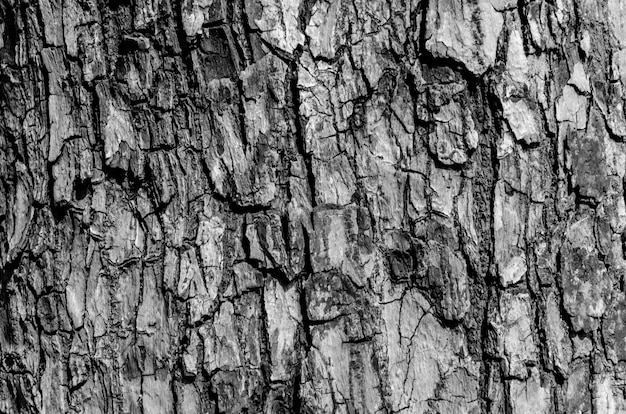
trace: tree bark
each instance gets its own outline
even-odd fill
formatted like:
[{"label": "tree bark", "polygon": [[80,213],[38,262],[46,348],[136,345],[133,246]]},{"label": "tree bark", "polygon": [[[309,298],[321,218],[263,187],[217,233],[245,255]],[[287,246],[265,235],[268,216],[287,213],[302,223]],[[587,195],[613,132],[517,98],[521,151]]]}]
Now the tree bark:
[{"label": "tree bark", "polygon": [[615,0],[0,0],[0,413],[615,413],[626,412],[626,296],[624,291],[626,135],[626,6]]}]

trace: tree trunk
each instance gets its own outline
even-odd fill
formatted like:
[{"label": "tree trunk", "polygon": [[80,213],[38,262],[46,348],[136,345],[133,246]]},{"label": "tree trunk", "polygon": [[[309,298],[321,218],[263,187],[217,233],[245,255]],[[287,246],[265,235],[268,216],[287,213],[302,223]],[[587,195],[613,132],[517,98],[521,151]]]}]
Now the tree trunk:
[{"label": "tree trunk", "polygon": [[0,0],[0,413],[615,413],[626,412],[626,296],[624,292],[626,133],[626,6],[617,0]]}]

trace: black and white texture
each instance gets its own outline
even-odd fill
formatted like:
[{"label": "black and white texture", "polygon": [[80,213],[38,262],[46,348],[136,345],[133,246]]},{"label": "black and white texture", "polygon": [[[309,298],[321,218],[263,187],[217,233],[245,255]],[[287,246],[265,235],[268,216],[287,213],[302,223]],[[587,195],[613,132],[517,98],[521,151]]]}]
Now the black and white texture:
[{"label": "black and white texture", "polygon": [[0,0],[0,413],[178,414],[223,413],[442,413],[573,413],[614,414],[626,412],[625,176],[626,172],[626,2],[615,0]]}]

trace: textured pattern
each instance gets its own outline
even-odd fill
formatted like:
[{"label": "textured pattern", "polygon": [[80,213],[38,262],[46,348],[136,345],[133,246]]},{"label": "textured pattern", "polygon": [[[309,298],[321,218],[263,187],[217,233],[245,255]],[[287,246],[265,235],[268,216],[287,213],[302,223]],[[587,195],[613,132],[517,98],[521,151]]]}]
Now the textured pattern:
[{"label": "textured pattern", "polygon": [[244,413],[626,413],[626,295],[624,291],[626,209],[623,180],[626,173],[626,2],[611,0],[0,0],[0,413]]}]

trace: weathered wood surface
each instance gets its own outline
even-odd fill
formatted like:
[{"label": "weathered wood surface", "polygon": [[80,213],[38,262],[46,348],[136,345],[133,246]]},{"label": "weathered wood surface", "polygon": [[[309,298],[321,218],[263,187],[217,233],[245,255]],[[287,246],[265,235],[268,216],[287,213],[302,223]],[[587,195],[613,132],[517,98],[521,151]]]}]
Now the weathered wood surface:
[{"label": "weathered wood surface", "polygon": [[624,290],[626,208],[623,181],[626,170],[626,2],[614,0],[0,0],[0,412],[5,413],[591,413],[626,413],[626,296]]}]

